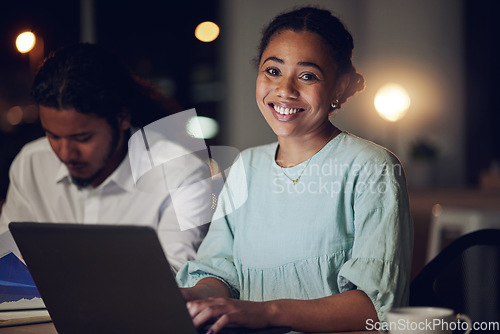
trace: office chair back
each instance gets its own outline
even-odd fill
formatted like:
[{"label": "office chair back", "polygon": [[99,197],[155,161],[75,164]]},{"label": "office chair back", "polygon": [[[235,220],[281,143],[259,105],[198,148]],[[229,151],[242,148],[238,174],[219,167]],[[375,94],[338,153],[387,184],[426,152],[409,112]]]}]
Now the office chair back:
[{"label": "office chair back", "polygon": [[[410,306],[434,306],[452,308],[458,313],[465,313],[475,322],[500,322],[500,229],[484,229],[467,234],[457,239],[445,248],[430,262],[424,268],[410,284]],[[500,333],[500,328],[489,329],[488,333]]]}]

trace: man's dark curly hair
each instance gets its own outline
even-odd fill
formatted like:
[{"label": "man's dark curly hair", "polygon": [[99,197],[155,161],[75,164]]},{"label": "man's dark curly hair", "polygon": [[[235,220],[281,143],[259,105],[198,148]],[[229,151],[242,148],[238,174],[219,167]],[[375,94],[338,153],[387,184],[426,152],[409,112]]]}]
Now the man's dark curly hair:
[{"label": "man's dark curly hair", "polygon": [[142,127],[169,114],[179,111],[179,108],[144,81],[132,75],[126,67],[114,54],[95,44],[79,43],[62,48],[50,54],[44,61],[34,80],[31,93],[36,102],[40,105],[61,110],[74,108],[78,112],[85,114],[92,114],[105,119],[112,125],[116,123],[118,117],[131,116],[131,124],[136,127]]}]

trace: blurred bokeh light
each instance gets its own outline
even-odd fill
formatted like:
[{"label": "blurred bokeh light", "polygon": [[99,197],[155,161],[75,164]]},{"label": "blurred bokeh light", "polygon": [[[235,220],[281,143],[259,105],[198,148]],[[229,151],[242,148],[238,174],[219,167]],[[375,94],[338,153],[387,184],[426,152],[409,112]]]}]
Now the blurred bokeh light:
[{"label": "blurred bokeh light", "polygon": [[206,21],[201,23],[196,27],[195,31],[195,35],[198,40],[205,42],[211,42],[215,40],[218,36],[220,31],[218,25],[213,22],[209,21]]},{"label": "blurred bokeh light", "polygon": [[400,85],[394,83],[390,83],[383,86],[377,91],[374,102],[376,110],[382,118],[391,122],[395,122],[399,120],[404,117],[410,105],[410,98],[407,91]]},{"label": "blurred bokeh light", "polygon": [[20,124],[23,118],[23,111],[21,107],[19,106],[14,106],[7,111],[7,113],[6,117],[8,122],[12,125],[15,125]]},{"label": "blurred bokeh light", "polygon": [[210,139],[214,137],[218,134],[219,128],[217,121],[212,118],[203,116],[198,116],[191,118],[188,122],[186,126],[186,130],[189,135],[195,138],[204,139]]},{"label": "blurred bokeh light", "polygon": [[16,40],[16,46],[19,52],[21,53],[25,53],[29,52],[34,48],[36,41],[35,35],[31,32],[24,32],[20,34],[19,34]]}]

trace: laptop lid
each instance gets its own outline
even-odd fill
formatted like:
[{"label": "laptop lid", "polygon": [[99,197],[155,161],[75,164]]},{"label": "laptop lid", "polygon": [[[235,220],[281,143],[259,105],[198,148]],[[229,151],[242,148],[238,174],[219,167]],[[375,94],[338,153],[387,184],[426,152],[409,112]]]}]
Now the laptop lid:
[{"label": "laptop lid", "polygon": [[183,333],[197,333],[185,306],[181,307],[185,302],[178,288],[174,277],[154,230],[148,227],[36,223],[11,223],[9,227],[58,332],[63,333],[169,333],[174,328]]},{"label": "laptop lid", "polygon": [[[193,324],[168,261],[165,256],[155,230],[151,227],[141,226],[14,222],[9,227],[56,328],[59,333],[178,333],[193,334],[198,333]],[[232,333],[284,333],[290,330],[286,328],[271,328],[263,330],[233,329],[223,330]]]}]

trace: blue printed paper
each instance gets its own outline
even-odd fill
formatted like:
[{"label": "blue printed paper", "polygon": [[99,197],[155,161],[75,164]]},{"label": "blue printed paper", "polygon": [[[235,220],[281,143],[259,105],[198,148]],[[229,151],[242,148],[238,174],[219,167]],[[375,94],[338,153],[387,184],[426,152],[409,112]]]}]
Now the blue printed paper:
[{"label": "blue printed paper", "polygon": [[9,253],[0,258],[0,303],[17,301],[23,299],[27,299],[40,298],[40,296],[27,267],[17,256],[12,253]]}]

